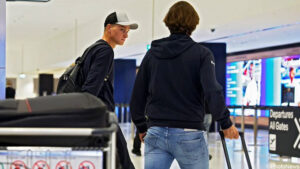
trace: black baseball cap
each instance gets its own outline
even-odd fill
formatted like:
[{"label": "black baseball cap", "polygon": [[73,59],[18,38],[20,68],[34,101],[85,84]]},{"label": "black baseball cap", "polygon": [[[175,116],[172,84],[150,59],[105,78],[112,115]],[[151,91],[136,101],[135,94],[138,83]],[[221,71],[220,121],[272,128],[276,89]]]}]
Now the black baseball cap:
[{"label": "black baseball cap", "polygon": [[131,30],[132,29],[136,29],[138,28],[138,24],[134,22],[129,21],[128,17],[127,17],[126,13],[120,12],[114,12],[110,14],[106,17],[104,25],[105,28],[108,24],[116,24],[125,26],[129,26]]}]

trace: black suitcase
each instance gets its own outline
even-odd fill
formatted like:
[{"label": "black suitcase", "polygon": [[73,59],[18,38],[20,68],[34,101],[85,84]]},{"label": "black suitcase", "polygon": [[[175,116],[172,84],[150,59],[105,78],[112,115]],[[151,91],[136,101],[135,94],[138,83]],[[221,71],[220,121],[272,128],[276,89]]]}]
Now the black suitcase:
[{"label": "black suitcase", "polygon": [[[102,128],[107,127],[108,123],[107,124],[108,112],[106,106],[101,100],[94,96],[87,93],[72,93],[68,94],[63,94],[55,96],[47,96],[21,100],[13,100],[11,99],[0,101],[0,127],[21,128],[96,128]],[[104,141],[98,137],[88,136],[90,137],[72,136],[65,137],[59,136],[54,137],[42,136],[23,136],[0,136],[0,146],[16,146],[20,145],[27,146],[72,146],[89,146],[102,144]],[[105,137],[101,138],[105,140]]]},{"label": "black suitcase", "polygon": [[[248,166],[249,169],[252,169],[252,167],[250,159],[247,148],[245,141],[244,134],[243,132],[239,132],[239,133],[241,140],[243,148],[244,154],[245,154]],[[219,133],[221,137],[221,141],[222,143],[225,156],[228,168],[228,169],[232,169],[228,153],[226,144],[223,131],[219,131]]]}]

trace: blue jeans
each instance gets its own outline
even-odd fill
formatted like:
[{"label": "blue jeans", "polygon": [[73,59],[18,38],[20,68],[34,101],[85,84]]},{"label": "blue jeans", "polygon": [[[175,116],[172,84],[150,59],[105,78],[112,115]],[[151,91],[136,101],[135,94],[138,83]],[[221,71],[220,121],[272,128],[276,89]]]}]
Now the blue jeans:
[{"label": "blue jeans", "polygon": [[204,131],[184,131],[184,129],[177,128],[161,127],[152,127],[148,129],[147,134],[145,138],[145,169],[169,169],[174,159],[176,159],[181,169],[209,169],[209,160],[208,151],[204,137]]}]

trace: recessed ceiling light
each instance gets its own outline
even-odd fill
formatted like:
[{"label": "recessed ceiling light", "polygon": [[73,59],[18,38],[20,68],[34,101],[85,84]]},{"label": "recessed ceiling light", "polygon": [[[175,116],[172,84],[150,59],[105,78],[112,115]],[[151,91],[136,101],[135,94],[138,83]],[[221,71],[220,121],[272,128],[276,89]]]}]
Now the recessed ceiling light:
[{"label": "recessed ceiling light", "polygon": [[19,77],[22,79],[26,78],[26,74],[22,73],[18,75],[20,76]]}]

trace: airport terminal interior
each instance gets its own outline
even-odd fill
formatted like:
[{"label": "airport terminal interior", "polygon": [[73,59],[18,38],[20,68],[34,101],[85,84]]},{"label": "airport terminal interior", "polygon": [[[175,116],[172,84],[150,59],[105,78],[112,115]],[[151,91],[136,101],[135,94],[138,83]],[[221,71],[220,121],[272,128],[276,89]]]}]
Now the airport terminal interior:
[{"label": "airport terminal interior", "polygon": [[[185,0],[191,4],[199,14],[200,22],[191,36],[194,41],[210,49],[215,58],[217,80],[223,88],[225,100],[230,112],[230,118],[239,131],[243,132],[247,150],[243,149],[243,142],[239,139],[235,140],[225,139],[231,166],[235,169],[247,169],[250,162],[253,169],[300,169],[300,9],[300,0],[229,0],[225,1]],[[138,29],[129,31],[125,44],[114,48],[114,90],[115,110],[114,114],[121,128],[127,142],[127,147],[132,161],[136,169],[144,169],[144,143],[141,147],[141,154],[132,153],[135,131],[135,127],[131,119],[129,104],[132,91],[137,72],[146,53],[151,47],[151,41],[171,35],[163,20],[170,7],[179,0],[33,0],[0,0],[0,119],[8,100],[25,100],[24,107],[28,106],[25,99],[31,99],[52,96],[57,96],[57,87],[59,79],[68,67],[92,44],[101,38],[104,31],[104,21],[107,15],[115,11],[125,12],[130,20],[138,23]],[[44,151],[43,146],[31,148],[2,148],[2,137],[10,134],[0,120],[0,169],[102,169],[103,155],[102,150],[86,151],[79,149],[71,153],[68,149],[53,149]],[[209,164],[209,169],[224,169],[229,168],[226,160],[221,137],[219,133],[220,125],[213,119],[207,134],[208,151],[211,157]],[[105,151],[115,152],[113,140]],[[181,169],[175,159],[170,169]],[[17,128],[14,132],[26,132]],[[250,156],[248,162],[245,153]],[[108,162],[109,168],[114,165]]]}]

